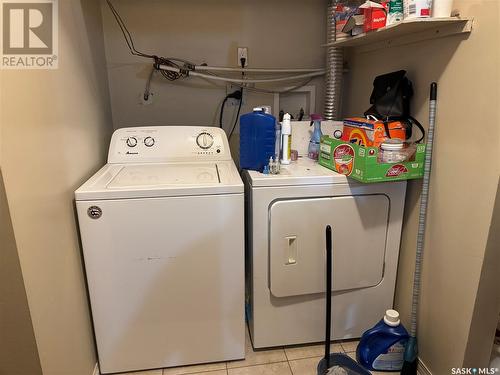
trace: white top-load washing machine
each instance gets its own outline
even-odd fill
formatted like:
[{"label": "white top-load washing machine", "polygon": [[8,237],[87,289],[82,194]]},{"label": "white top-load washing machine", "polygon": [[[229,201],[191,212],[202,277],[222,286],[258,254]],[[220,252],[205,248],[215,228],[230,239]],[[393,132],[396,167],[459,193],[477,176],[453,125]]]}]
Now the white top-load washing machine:
[{"label": "white top-load washing machine", "polygon": [[333,235],[333,262],[332,329],[334,339],[356,338],[378,321],[386,309],[393,307],[393,302],[406,186],[406,182],[379,183],[370,185],[357,183],[320,165],[305,156],[282,168],[280,175],[266,175],[253,171],[245,171],[243,175],[246,190],[247,238],[246,244],[247,284],[247,317],[254,347],[258,348],[318,342],[324,340],[325,325],[325,228],[331,224]]},{"label": "white top-load washing machine", "polygon": [[243,183],[231,158],[226,135],[221,129],[210,127],[140,127],[119,129],[113,134],[109,151],[108,163],[75,192],[78,216],[101,374],[244,358],[245,353],[244,308],[244,205]]}]

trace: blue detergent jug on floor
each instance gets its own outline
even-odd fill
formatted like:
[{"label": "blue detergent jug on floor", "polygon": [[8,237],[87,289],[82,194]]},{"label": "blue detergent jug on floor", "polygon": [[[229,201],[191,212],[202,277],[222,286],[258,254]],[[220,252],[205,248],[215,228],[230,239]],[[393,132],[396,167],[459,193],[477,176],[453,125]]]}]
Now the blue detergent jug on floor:
[{"label": "blue detergent jug on floor", "polygon": [[357,359],[360,364],[368,369],[378,371],[401,371],[404,360],[404,348],[409,336],[407,331],[400,322],[399,313],[394,310],[387,310],[383,319],[377,323],[374,327],[366,331],[361,338],[357,350]]},{"label": "blue detergent jug on floor", "polygon": [[275,155],[276,133],[276,121],[275,117],[264,112],[262,108],[254,108],[252,113],[243,114],[240,118],[240,167],[243,169],[255,170],[261,172],[264,170],[264,166],[268,165],[270,159]]}]

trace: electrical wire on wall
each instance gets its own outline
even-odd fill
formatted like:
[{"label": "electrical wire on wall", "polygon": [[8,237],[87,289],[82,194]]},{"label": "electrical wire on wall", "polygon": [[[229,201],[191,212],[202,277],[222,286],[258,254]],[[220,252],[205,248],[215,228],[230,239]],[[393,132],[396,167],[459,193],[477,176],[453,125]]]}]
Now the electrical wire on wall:
[{"label": "electrical wire on wall", "polygon": [[[140,52],[135,46],[133,38],[124,21],[110,0],[106,1],[119,27],[131,54],[135,56],[152,59],[156,70],[160,70],[162,75],[166,78],[171,81],[190,76],[202,77],[207,79],[224,81],[242,84],[243,83],[266,83],[290,81],[325,75],[325,70],[321,68],[303,69],[271,69],[256,68],[250,69],[243,67],[239,68],[227,67],[212,67],[205,65],[197,65],[190,61],[181,58],[173,57],[163,57],[155,54]],[[268,73],[281,74],[302,73],[297,75],[285,76],[277,76],[264,79],[253,79],[248,76],[246,81],[225,76],[221,76],[215,73],[220,71],[262,74]],[[203,71],[203,73],[195,71]]]},{"label": "electrical wire on wall", "polygon": [[148,58],[156,58],[155,55],[146,54],[139,51],[135,48],[134,42],[132,37],[123,20],[120,15],[114,7],[110,0],[106,0],[109,7],[123,35],[129,49],[132,55]]},{"label": "electrical wire on wall", "polygon": [[[155,66],[162,65],[178,69],[178,72],[163,70],[161,72],[162,76],[171,81],[173,81],[182,78],[183,75],[180,70],[188,66],[195,66],[195,64],[183,59],[177,58],[168,58],[142,52],[136,49],[132,34],[131,34],[122,18],[110,0],[106,0],[107,3],[120,29],[131,54],[135,56],[151,59],[154,61],[154,70],[159,70]],[[150,76],[152,79],[152,74]]]},{"label": "electrical wire on wall", "polygon": [[[243,90],[244,90],[243,86],[240,86],[240,91],[239,89],[240,95],[238,96],[240,96],[238,108],[235,120],[233,125],[229,133],[228,138],[230,140],[232,136],[238,122],[239,121],[239,117],[241,110],[243,99]],[[243,68],[245,68],[246,63],[246,59],[241,57],[240,61],[242,69]],[[242,78],[244,78],[245,73],[243,69],[241,73]]]},{"label": "electrical wire on wall", "polygon": [[[139,51],[135,46],[133,38],[124,21],[110,0],[105,0],[119,27],[129,50],[132,55],[153,60],[153,67],[148,77],[144,93],[144,100],[148,100],[151,93],[150,89],[154,74],[157,70],[166,80],[173,81],[190,77],[196,77],[216,82],[228,82],[241,89],[225,97],[221,107],[219,126],[222,127],[224,107],[227,101],[231,98],[239,100],[239,103],[236,120],[229,133],[229,139],[236,127],[243,100],[243,90],[264,93],[283,93],[295,90],[306,85],[314,78],[325,74],[325,70],[315,68],[311,69],[299,68],[292,69],[260,68],[247,69],[243,60],[240,68],[226,67],[214,67],[206,65],[198,65],[185,59],[174,57],[164,57],[156,54]],[[278,90],[266,88],[249,87],[248,84],[272,84],[279,85],[291,81],[301,81],[294,86],[283,90]],[[272,77],[260,78],[245,76],[247,74],[272,74]],[[235,78],[227,75],[231,73],[241,73],[241,78]]]},{"label": "electrical wire on wall", "polygon": [[151,93],[151,84],[153,76],[156,71],[157,70],[153,68],[150,73],[147,80],[143,98],[144,98],[145,101],[148,101],[150,97]]},{"label": "electrical wire on wall", "polygon": [[[226,96],[222,103],[220,113],[219,124],[220,128],[223,128],[223,116],[225,105],[228,99],[233,98],[239,100],[238,108],[235,120],[233,125],[229,133],[228,138],[230,140],[232,136],[238,122],[243,100],[243,93],[244,85],[239,85],[240,89],[230,94],[226,95]],[[241,65],[243,69],[246,63],[246,59],[241,57]],[[245,74],[242,69],[241,75],[243,79]]]},{"label": "electrical wire on wall", "polygon": [[241,99],[240,99],[238,108],[236,116],[235,121],[231,129],[229,134],[228,139],[231,139],[232,136],[237,124],[239,120],[239,117],[241,110],[243,99],[243,88],[240,89],[241,95]]},{"label": "electrical wire on wall", "polygon": [[231,99],[235,99],[239,101],[241,104],[242,100],[242,89],[243,91],[242,87],[240,90],[237,90],[231,93],[226,95],[222,102],[221,107],[219,119],[219,126],[222,130],[223,128],[223,119],[225,106],[228,100]]}]

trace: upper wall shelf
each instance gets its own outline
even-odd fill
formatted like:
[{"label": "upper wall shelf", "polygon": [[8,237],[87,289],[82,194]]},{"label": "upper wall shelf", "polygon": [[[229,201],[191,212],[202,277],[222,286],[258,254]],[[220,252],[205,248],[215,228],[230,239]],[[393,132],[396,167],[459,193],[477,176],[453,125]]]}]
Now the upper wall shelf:
[{"label": "upper wall shelf", "polygon": [[395,46],[457,34],[466,33],[470,33],[472,29],[473,18],[466,18],[451,17],[447,18],[419,18],[406,20],[368,33],[364,33],[359,35],[324,45],[324,46],[345,47],[354,47],[361,52],[366,52],[386,47]]}]

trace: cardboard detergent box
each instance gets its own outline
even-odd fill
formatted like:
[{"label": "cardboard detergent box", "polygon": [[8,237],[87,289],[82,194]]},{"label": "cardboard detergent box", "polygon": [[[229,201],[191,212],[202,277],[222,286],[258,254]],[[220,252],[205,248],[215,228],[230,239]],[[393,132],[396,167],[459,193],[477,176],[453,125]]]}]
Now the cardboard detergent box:
[{"label": "cardboard detergent box", "polygon": [[339,173],[344,174],[358,181],[365,183],[396,181],[422,178],[423,176],[425,153],[425,144],[418,144],[414,155],[409,161],[396,163],[379,163],[378,158],[379,148],[375,147],[366,147],[336,139],[324,135],[321,139],[319,160],[319,164],[335,171]]}]

